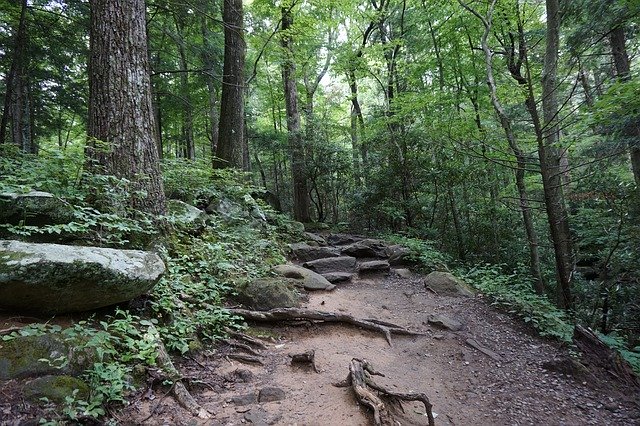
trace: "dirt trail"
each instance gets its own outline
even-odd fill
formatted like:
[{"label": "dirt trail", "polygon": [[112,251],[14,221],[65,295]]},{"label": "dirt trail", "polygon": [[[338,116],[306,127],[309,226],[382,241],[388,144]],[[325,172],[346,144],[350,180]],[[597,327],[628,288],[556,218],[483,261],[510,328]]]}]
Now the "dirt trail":
[{"label": "dirt trail", "polygon": [[[387,377],[375,379],[380,384],[400,392],[426,392],[432,403],[437,425],[625,425],[640,424],[640,402],[637,395],[617,391],[615,386],[544,370],[542,363],[567,355],[567,350],[539,338],[517,320],[495,310],[479,297],[456,297],[436,295],[425,289],[421,277],[401,278],[392,274],[357,278],[332,292],[312,293],[305,307],[326,311],[345,312],[359,318],[372,318],[392,322],[426,334],[418,337],[393,336],[393,347],[389,346],[382,335],[343,325],[294,324],[253,328],[267,335],[268,349],[262,351],[264,365],[247,365],[222,357],[228,348],[220,347],[209,355],[185,361],[179,365],[184,375],[192,378],[192,391],[198,401],[215,416],[207,421],[194,419],[159,391],[147,394],[118,415],[123,424],[192,425],[200,424],[223,425],[257,424],[308,425],[371,425],[371,415],[356,402],[351,389],[332,386],[347,377],[349,361],[354,357],[366,359]],[[300,353],[314,348],[320,373],[290,365],[289,354]],[[441,314],[461,322],[464,328],[456,333],[428,325],[429,314]],[[404,424],[428,424],[422,405],[406,403]],[[498,362],[465,342],[470,338],[499,355]],[[269,394],[279,393],[278,401],[268,402]],[[278,388],[264,391],[259,402],[256,395],[264,388]]]}]

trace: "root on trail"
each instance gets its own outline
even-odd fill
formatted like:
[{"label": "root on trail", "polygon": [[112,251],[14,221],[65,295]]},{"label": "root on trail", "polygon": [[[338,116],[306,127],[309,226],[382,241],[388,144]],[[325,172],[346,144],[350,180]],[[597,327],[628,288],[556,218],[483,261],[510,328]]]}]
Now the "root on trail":
[{"label": "root on trail", "polygon": [[182,377],[174,365],[164,345],[159,338],[156,342],[158,351],[157,356],[158,367],[166,374],[167,378],[172,380],[174,383],[171,389],[171,392],[176,401],[193,415],[203,419],[207,419],[211,418],[211,414],[207,410],[200,406],[189,392],[181,381]]},{"label": "root on trail", "polygon": [[373,331],[377,331],[383,333],[389,345],[392,346],[391,335],[393,333],[400,335],[423,336],[423,333],[411,331],[403,327],[382,321],[367,319],[359,319],[347,314],[295,308],[284,308],[274,309],[267,311],[255,311],[235,308],[229,310],[230,313],[244,317],[247,320],[263,322],[292,321],[315,321],[321,323],[343,323],[352,325]]},{"label": "root on trail", "polygon": [[426,394],[422,393],[400,393],[385,388],[375,383],[372,377],[373,375],[384,376],[384,375],[374,370],[370,363],[365,360],[361,360],[357,358],[353,358],[350,363],[349,368],[349,373],[345,381],[334,385],[341,387],[352,387],[358,401],[373,410],[374,422],[375,426],[394,426],[401,423],[396,420],[396,413],[398,408],[402,410],[401,401],[418,401],[423,403],[428,421],[428,426],[434,426],[434,418],[432,410],[432,406]]}]

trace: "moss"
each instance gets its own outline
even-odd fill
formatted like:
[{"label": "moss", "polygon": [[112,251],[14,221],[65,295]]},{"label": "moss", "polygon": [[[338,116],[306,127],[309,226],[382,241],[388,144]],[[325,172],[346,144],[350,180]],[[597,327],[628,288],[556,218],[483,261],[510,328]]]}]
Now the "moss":
[{"label": "moss", "polygon": [[77,400],[87,400],[89,396],[89,386],[83,381],[75,377],[64,375],[59,376],[46,376],[37,378],[26,383],[23,389],[25,397],[33,402],[37,401],[41,398],[46,398],[50,401],[57,403],[64,403],[67,397],[72,397]]}]

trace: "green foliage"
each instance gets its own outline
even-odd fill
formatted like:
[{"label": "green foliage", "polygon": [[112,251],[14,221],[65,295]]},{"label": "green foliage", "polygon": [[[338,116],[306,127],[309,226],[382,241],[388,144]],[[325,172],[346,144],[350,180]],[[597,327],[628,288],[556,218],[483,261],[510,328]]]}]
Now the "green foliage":
[{"label": "green foliage", "polygon": [[395,235],[388,235],[385,239],[391,242],[402,245],[410,250],[408,260],[415,262],[427,273],[436,270],[448,269],[447,265],[452,263],[453,259],[448,255],[441,252],[434,248],[434,243],[431,241]]},{"label": "green foliage", "polygon": [[570,319],[565,312],[554,305],[546,298],[535,293],[532,289],[532,279],[523,267],[507,274],[497,265],[479,265],[461,275],[467,282],[493,300],[493,304],[523,319],[525,323],[529,323],[543,336],[548,336],[567,342],[571,342],[573,327]]},{"label": "green foliage", "polygon": [[598,337],[606,344],[610,347],[617,350],[621,355],[631,366],[636,374],[640,376],[640,347],[637,347],[630,351],[623,337],[617,336],[614,334],[605,335],[597,332]]}]

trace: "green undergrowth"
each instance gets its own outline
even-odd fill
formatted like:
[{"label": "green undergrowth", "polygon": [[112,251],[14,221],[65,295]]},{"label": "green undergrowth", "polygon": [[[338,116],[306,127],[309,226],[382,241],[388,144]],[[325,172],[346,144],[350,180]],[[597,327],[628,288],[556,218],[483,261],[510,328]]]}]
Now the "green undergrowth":
[{"label": "green undergrowth", "polygon": [[[536,294],[533,289],[532,279],[524,266],[518,269],[509,271],[505,265],[482,264],[470,267],[459,264],[454,270],[455,274],[480,292],[491,301],[492,305],[498,307],[502,310],[519,318],[536,329],[541,336],[552,338],[571,345],[574,323],[567,313],[552,303],[547,297]],[[436,250],[431,242],[396,236],[388,239],[410,248],[412,252],[410,258],[415,261],[427,272],[439,269],[448,270],[446,264],[452,260]],[[616,336],[615,332],[608,335],[598,334],[604,343],[619,351],[623,358],[630,364],[637,374],[640,374],[640,346],[630,349],[623,338]]]},{"label": "green undergrowth", "polygon": [[[15,154],[0,157],[0,192],[25,192],[36,190],[51,192],[71,208],[75,219],[68,224],[43,226],[3,225],[4,232],[10,232],[10,238],[27,239],[40,235],[65,235],[65,241],[109,247],[142,248],[149,241],[165,262],[168,271],[150,293],[99,318],[89,317],[64,330],[56,326],[34,325],[4,337],[9,338],[48,332],[61,332],[70,337],[81,338],[98,354],[94,363],[82,376],[92,390],[88,399],[70,395],[63,406],[50,406],[42,424],[103,418],[110,406],[126,404],[127,399],[136,386],[136,375],[155,365],[160,341],[169,352],[184,354],[202,349],[206,345],[224,336],[228,328],[242,328],[241,322],[224,308],[226,298],[247,281],[268,274],[272,266],[285,261],[284,250],[285,244],[300,237],[300,227],[255,198],[261,192],[249,184],[250,178],[241,172],[212,170],[208,163],[171,160],[163,164],[166,195],[202,208],[217,199],[233,206],[230,213],[206,215],[200,222],[182,223],[174,217],[155,218],[124,207],[131,196],[127,181],[110,176],[88,175],[81,169],[81,153],[67,152],[40,158]],[[57,359],[49,362],[64,364],[65,360]],[[158,223],[163,223],[163,230],[158,232]]]}]

